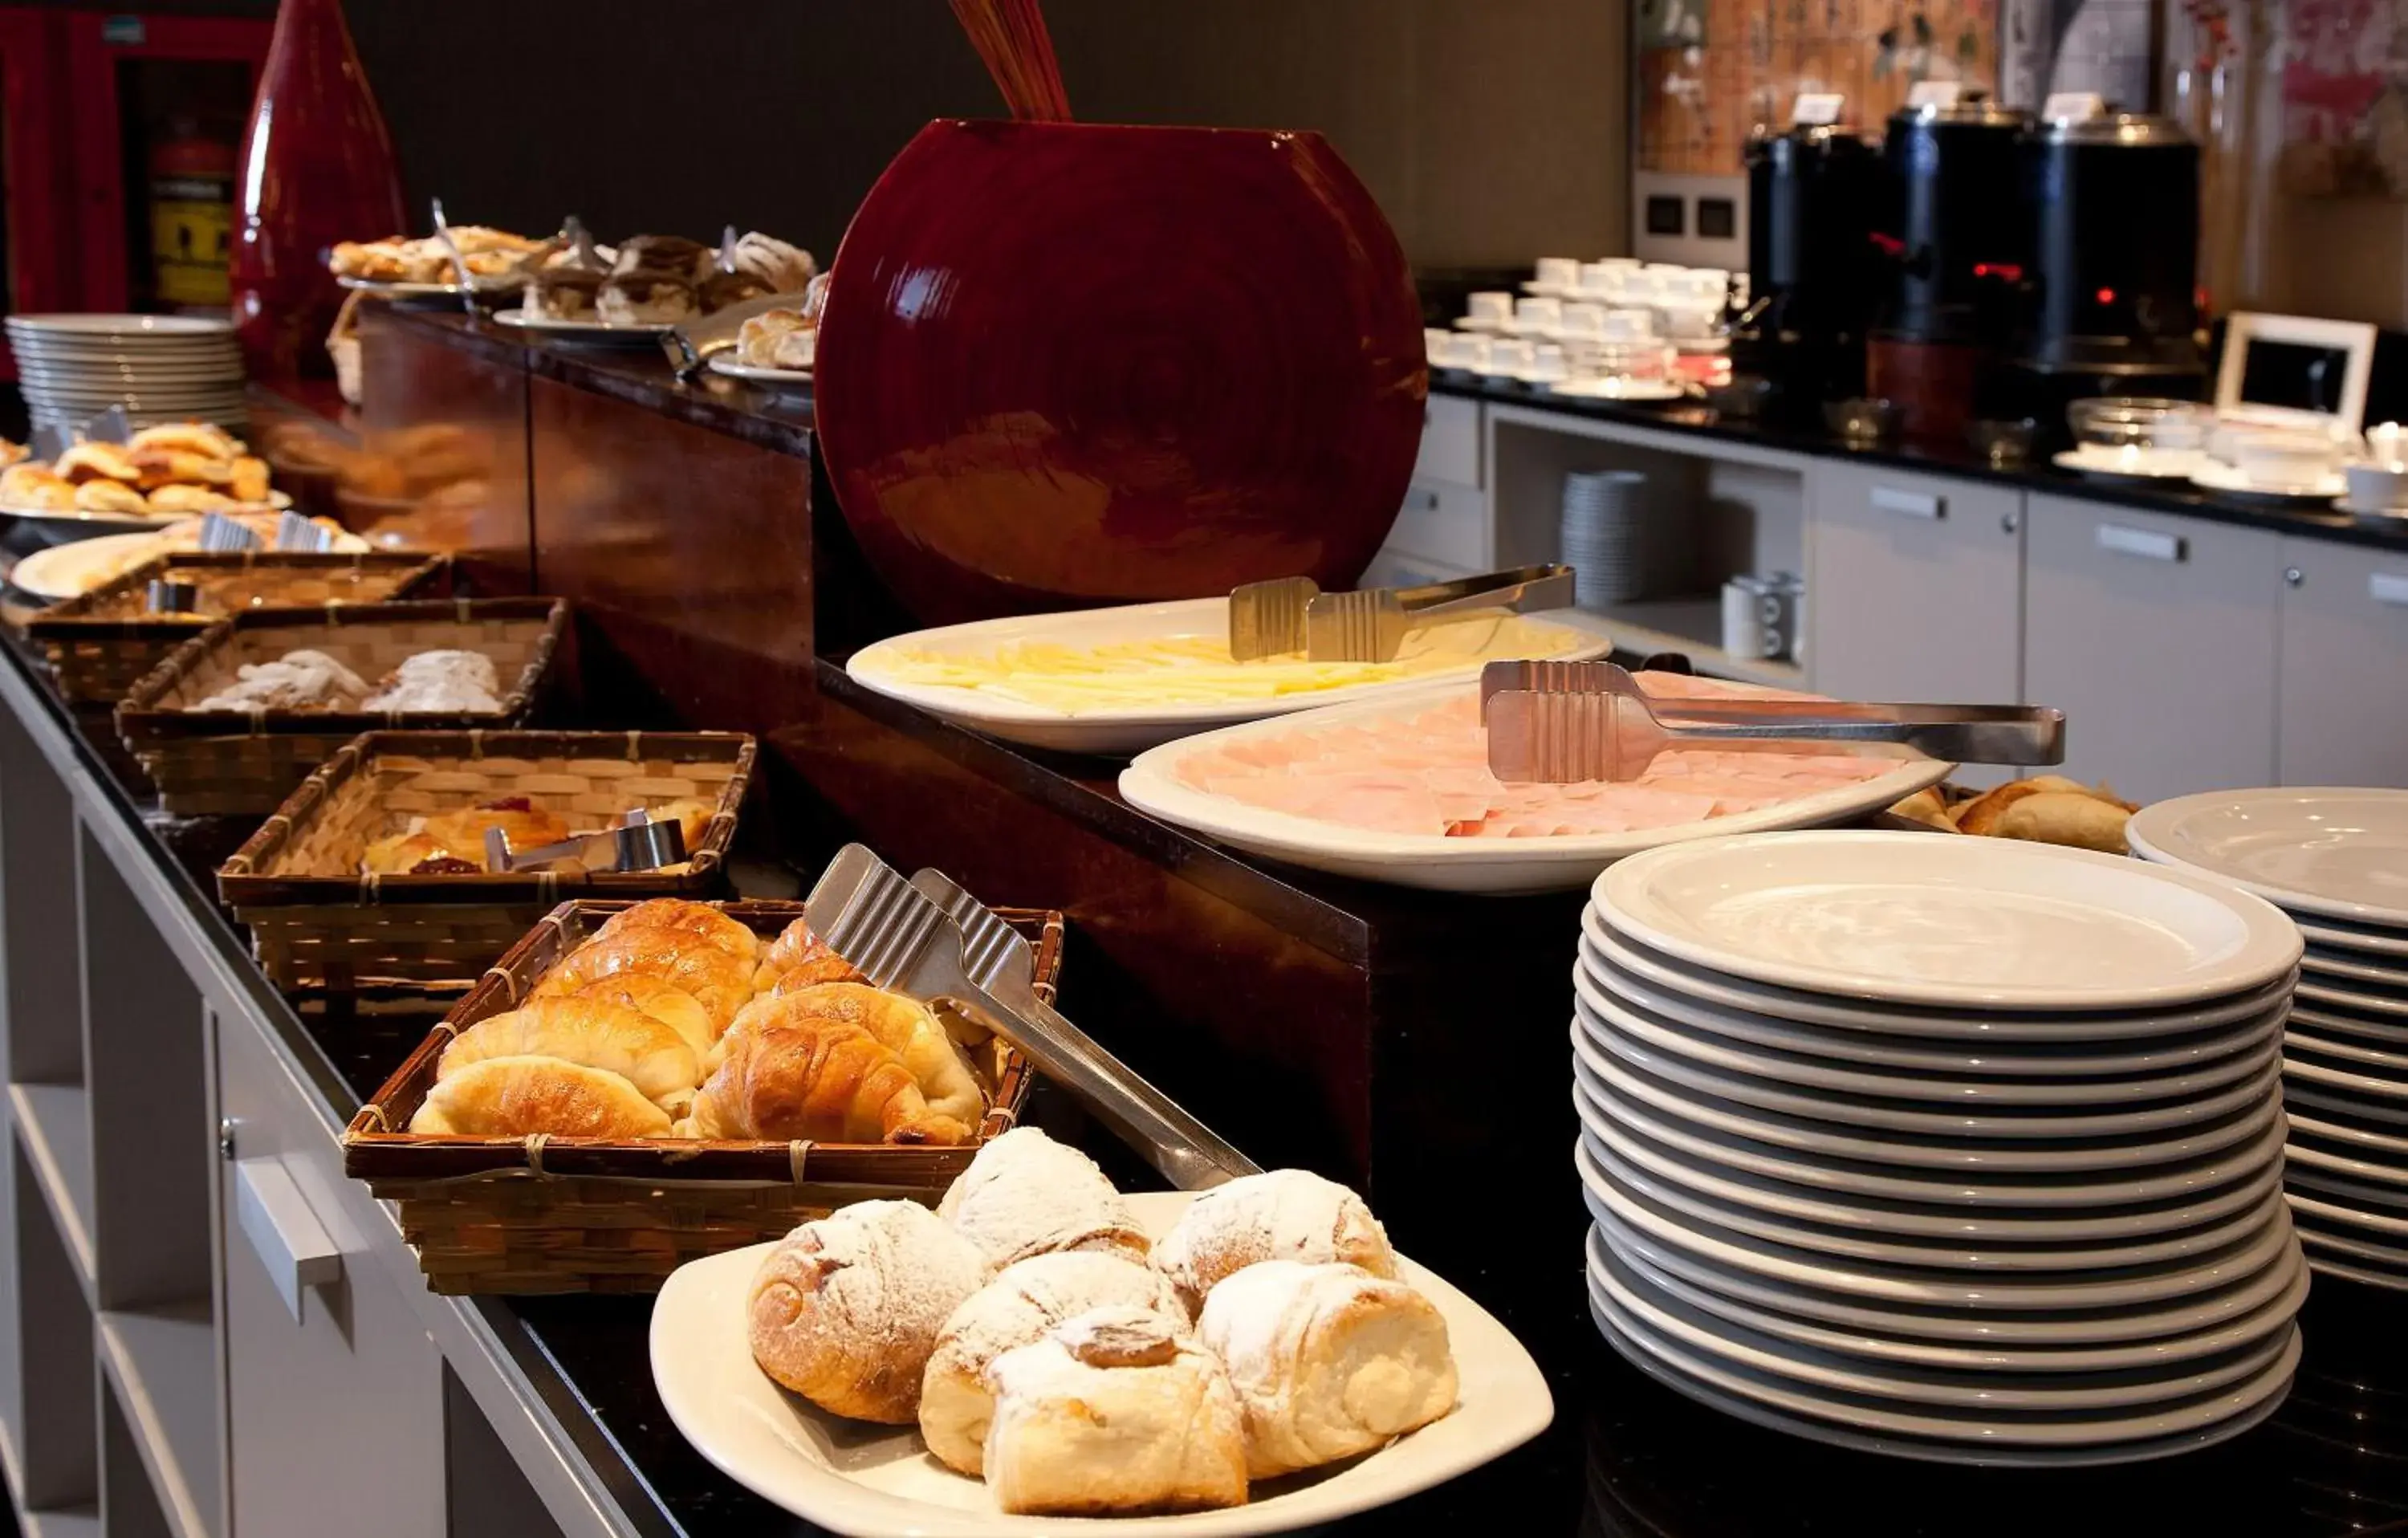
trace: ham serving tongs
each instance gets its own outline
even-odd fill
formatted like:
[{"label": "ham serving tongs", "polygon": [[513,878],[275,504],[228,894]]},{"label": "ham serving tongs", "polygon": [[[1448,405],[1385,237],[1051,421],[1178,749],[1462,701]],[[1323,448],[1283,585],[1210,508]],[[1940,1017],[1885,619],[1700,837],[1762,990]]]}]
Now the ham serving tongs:
[{"label": "ham serving tongs", "polygon": [[1229,645],[1233,658],[1241,662],[1302,651],[1311,661],[1387,662],[1395,660],[1409,631],[1429,625],[1569,607],[1574,600],[1574,570],[1559,563],[1544,563],[1439,583],[1324,594],[1311,578],[1296,577],[1242,584],[1229,597]]},{"label": "ham serving tongs", "polygon": [[1636,779],[1665,748],[1696,745],[1728,751],[1797,752],[1800,743],[1876,743],[1906,745],[1933,759],[2018,766],[2055,765],[2064,760],[2064,713],[2043,707],[1861,703],[1814,699],[1649,697],[1627,670],[1608,662],[1508,662],[1488,663],[1482,677],[1482,708],[1491,773],[1508,783],[1560,783]]}]

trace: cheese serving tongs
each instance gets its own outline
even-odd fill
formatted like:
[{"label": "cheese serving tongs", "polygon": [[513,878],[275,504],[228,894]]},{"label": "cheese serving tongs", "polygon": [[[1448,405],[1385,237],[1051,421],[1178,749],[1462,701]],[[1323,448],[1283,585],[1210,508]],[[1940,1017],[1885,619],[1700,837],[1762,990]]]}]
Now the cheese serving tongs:
[{"label": "cheese serving tongs", "polygon": [[513,851],[502,827],[487,827],[484,836],[485,867],[489,874],[538,869],[573,856],[588,870],[631,871],[659,869],[687,860],[681,823],[676,818],[654,820],[641,808],[625,812],[619,826],[548,845]]},{"label": "cheese serving tongs", "polygon": [[1410,630],[1435,624],[1569,607],[1574,599],[1574,570],[1559,563],[1546,563],[1427,585],[1324,593],[1311,578],[1296,577],[1242,584],[1229,597],[1229,646],[1233,657],[1240,662],[1302,651],[1312,661],[1385,662],[1394,660]]},{"label": "cheese serving tongs", "polygon": [[1255,1165],[1056,1012],[1033,985],[1033,961],[1025,940],[951,881],[928,870],[909,881],[859,843],[838,852],[805,901],[810,927],[873,984],[924,1000],[947,1000],[1022,1051],[1041,1071],[1119,1134],[1178,1188],[1199,1190],[1259,1171]]},{"label": "cheese serving tongs", "polygon": [[1696,745],[1728,751],[1794,752],[1801,742],[1900,744],[1941,761],[2023,766],[2055,765],[2064,760],[2064,717],[2060,711],[2042,707],[1856,703],[1816,699],[1650,698],[1624,668],[1602,662],[1493,662],[1482,671],[1482,705],[1490,771],[1505,783],[1556,783],[1636,779],[1665,748]]}]

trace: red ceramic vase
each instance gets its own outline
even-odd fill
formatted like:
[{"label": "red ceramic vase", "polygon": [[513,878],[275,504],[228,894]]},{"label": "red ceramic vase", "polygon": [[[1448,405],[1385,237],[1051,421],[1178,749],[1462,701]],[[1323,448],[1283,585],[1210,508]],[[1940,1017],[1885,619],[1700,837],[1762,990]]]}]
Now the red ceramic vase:
[{"label": "red ceramic vase", "polygon": [[1210,596],[1252,580],[1303,574],[1328,585],[1351,584],[1383,541],[1402,499],[1418,447],[1427,380],[1418,302],[1398,241],[1367,190],[1326,140],[1312,133],[939,120],[907,145],[860,208],[839,250],[818,346],[816,424],[834,490],[868,558],[910,610],[931,624],[1057,608]]},{"label": "red ceramic vase", "polygon": [[239,206],[229,273],[234,318],[251,372],[265,379],[332,374],[323,343],[343,295],[324,265],[326,252],[336,241],[382,238],[407,229],[401,184],[389,135],[359,61],[338,0],[282,0],[245,137],[237,187]]}]

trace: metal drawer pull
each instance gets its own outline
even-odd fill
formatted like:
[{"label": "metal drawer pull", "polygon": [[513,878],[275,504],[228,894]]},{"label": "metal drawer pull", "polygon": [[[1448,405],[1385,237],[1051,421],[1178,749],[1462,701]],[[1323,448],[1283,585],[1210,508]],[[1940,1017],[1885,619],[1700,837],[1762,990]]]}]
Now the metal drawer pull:
[{"label": "metal drawer pull", "polygon": [[2408,607],[2408,574],[2386,572],[2370,573],[2369,585],[2370,596],[2377,602],[2388,605]]},{"label": "metal drawer pull", "polygon": [[1870,503],[1875,510],[1902,515],[1931,520],[1940,520],[1945,517],[1945,498],[1936,495],[1913,493],[1887,487],[1877,486],[1870,491]]},{"label": "metal drawer pull", "polygon": [[1438,491],[1431,489],[1416,488],[1410,493],[1406,504],[1407,510],[1435,513],[1440,509],[1441,496]]},{"label": "metal drawer pull", "polygon": [[296,1324],[302,1322],[306,1289],[340,1281],[343,1271],[342,1254],[318,1219],[281,1160],[272,1157],[239,1159],[235,1164],[236,1217],[240,1227]]},{"label": "metal drawer pull", "polygon": [[2113,524],[2102,524],[2098,526],[2096,537],[2098,546],[2104,551],[2155,560],[2177,563],[2186,561],[2188,553],[2187,540],[2180,537]]}]

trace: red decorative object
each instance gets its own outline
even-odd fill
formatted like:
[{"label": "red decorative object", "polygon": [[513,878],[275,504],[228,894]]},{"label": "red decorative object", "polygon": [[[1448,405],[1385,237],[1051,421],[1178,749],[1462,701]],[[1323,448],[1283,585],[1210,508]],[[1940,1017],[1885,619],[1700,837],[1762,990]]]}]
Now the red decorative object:
[{"label": "red decorative object", "polygon": [[325,266],[325,252],[337,240],[380,238],[407,229],[403,197],[391,141],[347,29],[339,0],[282,0],[244,141],[236,240],[231,267],[233,314],[251,370],[263,378],[332,373],[323,344],[342,295]]},{"label": "red decorative object", "polygon": [[909,608],[932,624],[1038,610],[1215,595],[1246,581],[1303,573],[1338,587],[1353,582],[1383,540],[1403,498],[1419,442],[1427,381],[1418,303],[1399,244],[1366,188],[1315,133],[947,121],[925,127],[888,168],[854,218],[836,262],[818,349],[817,430],[838,502],[869,559]]}]

